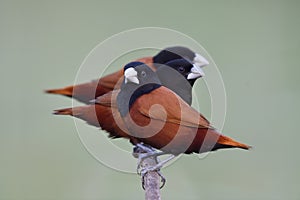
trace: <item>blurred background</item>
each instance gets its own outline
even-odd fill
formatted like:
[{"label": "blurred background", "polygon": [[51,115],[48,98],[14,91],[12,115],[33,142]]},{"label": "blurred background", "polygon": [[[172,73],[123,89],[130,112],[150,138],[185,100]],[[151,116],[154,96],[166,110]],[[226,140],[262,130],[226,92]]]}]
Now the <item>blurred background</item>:
[{"label": "blurred background", "polygon": [[[153,1],[144,2],[136,1],[35,1],[0,0],[0,6],[0,87],[1,91],[0,172],[0,199],[143,199],[144,195],[139,178],[136,174],[122,173],[107,167],[100,163],[89,154],[80,141],[73,120],[69,117],[56,117],[51,114],[53,109],[71,106],[71,100],[63,97],[46,95],[42,90],[68,85],[73,83],[79,67],[88,53],[99,43],[112,35],[128,29],[147,26],[155,26],[173,29],[188,35],[204,46],[215,61],[222,75],[227,95],[227,114],[223,132],[254,147],[250,152],[239,150],[218,151],[200,160],[197,156],[182,156],[176,163],[162,170],[167,179],[167,184],[162,190],[162,199],[265,199],[300,199],[300,157],[297,153],[300,136],[298,132],[300,95],[299,86],[299,56],[300,50],[299,1],[278,1],[274,0],[254,1]],[[203,113],[209,117],[209,97],[203,97]],[[198,80],[194,89],[201,95],[204,81]],[[96,134],[106,135],[95,128],[85,125]],[[127,149],[132,148],[127,141],[120,141]],[[103,148],[103,153],[110,154],[110,148]],[[96,74],[89,79],[97,78]]]}]

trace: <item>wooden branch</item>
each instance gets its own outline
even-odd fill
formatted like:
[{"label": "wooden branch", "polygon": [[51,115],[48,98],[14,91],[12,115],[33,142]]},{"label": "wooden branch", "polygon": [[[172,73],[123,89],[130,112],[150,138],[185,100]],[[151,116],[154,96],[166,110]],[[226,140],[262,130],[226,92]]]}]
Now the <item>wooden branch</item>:
[{"label": "wooden branch", "polygon": [[[158,172],[154,171],[148,171],[142,178],[142,185],[145,191],[145,199],[148,200],[161,200],[160,191],[161,177]],[[152,167],[157,165],[157,161],[156,158],[152,157],[148,157],[142,161],[141,166],[140,166],[142,170],[146,168]],[[141,149],[142,148],[135,147],[132,154],[135,158],[139,158],[139,155],[146,152]]]},{"label": "wooden branch", "polygon": [[[161,180],[160,182],[161,177],[159,176],[158,172],[154,171],[151,171],[147,173],[144,178],[144,183],[141,184],[144,184],[145,192],[145,199],[148,200],[161,200],[160,193],[160,188]],[[151,158],[148,158],[143,161],[142,168],[154,166],[158,163],[157,162],[155,158],[149,157]]]}]

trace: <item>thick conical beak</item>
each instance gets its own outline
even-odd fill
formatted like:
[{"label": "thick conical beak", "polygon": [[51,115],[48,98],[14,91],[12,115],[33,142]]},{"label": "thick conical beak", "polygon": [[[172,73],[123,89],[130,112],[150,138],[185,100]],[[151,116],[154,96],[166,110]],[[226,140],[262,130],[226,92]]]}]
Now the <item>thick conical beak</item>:
[{"label": "thick conical beak", "polygon": [[205,75],[203,70],[196,64],[193,64],[193,67],[192,67],[190,72],[187,77],[188,80],[195,79],[202,77]]},{"label": "thick conical beak", "polygon": [[136,83],[134,84],[139,84],[139,81],[137,77],[137,71],[133,68],[132,67],[127,69],[126,69],[124,73],[125,80],[125,84],[127,84],[129,82]]},{"label": "thick conical beak", "polygon": [[208,60],[201,55],[196,53],[195,52],[195,56],[193,62],[194,63],[197,65],[202,68],[203,67],[208,65],[209,64]]}]

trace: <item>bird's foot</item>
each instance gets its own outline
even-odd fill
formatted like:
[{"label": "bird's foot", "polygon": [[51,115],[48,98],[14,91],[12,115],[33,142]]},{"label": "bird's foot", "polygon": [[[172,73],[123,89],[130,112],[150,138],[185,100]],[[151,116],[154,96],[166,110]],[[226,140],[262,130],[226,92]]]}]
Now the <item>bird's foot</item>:
[{"label": "bird's foot", "polygon": [[151,152],[156,151],[155,149],[150,146],[147,145],[142,143],[138,143],[140,144],[136,144],[133,149],[133,156],[136,158],[140,157],[139,156],[139,154],[143,153],[147,153]]},{"label": "bird's foot", "polygon": [[[168,162],[176,157],[175,155],[171,155],[163,161],[159,161],[158,157],[167,154],[167,153],[160,151],[157,150],[152,147],[142,143],[139,143],[134,147],[133,152],[133,156],[138,159],[137,173],[142,176],[142,186],[145,190],[144,183],[145,185],[145,178],[149,172],[154,172],[158,173],[162,183],[161,188],[165,185],[166,180],[164,176],[161,174],[160,169]],[[144,163],[144,161],[148,158],[152,158],[150,166],[149,165],[149,161]]]},{"label": "bird's foot", "polygon": [[[169,157],[162,161],[157,163],[156,165],[149,167],[147,167],[141,170],[140,173],[140,174],[142,178],[142,185],[144,189],[145,177],[146,176],[148,172],[154,172],[158,173],[159,177],[160,176],[162,184],[160,187],[160,188],[164,187],[164,186],[166,182],[166,178],[161,174],[160,169],[168,162],[176,157],[175,155],[170,155]],[[158,156],[160,155],[156,155],[156,157]],[[158,153],[160,153],[159,151]]]},{"label": "bird's foot", "polygon": [[140,176],[141,172],[142,164],[145,159],[150,157],[154,157],[156,162],[157,163],[158,163],[157,156],[157,154],[161,155],[162,154],[155,149],[154,148],[143,143],[139,143],[134,146],[132,155],[136,158],[138,159],[137,172]]},{"label": "bird's foot", "polygon": [[140,176],[141,174],[141,173],[143,166],[142,168],[143,162],[144,160],[148,158],[152,158],[151,157],[155,159],[155,161],[156,165],[155,166],[159,163],[159,161],[157,157],[161,155],[162,155],[166,154],[163,152],[153,151],[151,152],[145,153],[141,153],[138,155],[138,159],[137,172]]},{"label": "bird's foot", "polygon": [[176,157],[175,155],[170,155],[169,157],[162,161],[157,163],[156,165],[149,167],[145,168],[141,170],[141,174],[142,174],[149,171],[160,171],[161,168],[168,162]]}]

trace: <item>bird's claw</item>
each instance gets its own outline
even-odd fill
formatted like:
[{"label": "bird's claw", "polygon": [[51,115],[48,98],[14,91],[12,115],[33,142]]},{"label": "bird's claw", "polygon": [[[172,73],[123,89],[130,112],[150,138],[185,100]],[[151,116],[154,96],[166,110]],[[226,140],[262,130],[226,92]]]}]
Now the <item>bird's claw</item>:
[{"label": "bird's claw", "polygon": [[[139,175],[141,175],[142,179],[142,186],[144,190],[145,188],[145,176],[146,176],[148,172],[157,172],[160,177],[162,184],[159,188],[163,188],[166,182],[166,178],[161,174],[160,170],[164,165],[165,164],[174,158],[175,158],[175,155],[172,155],[166,159],[160,162],[158,158],[159,156],[167,154],[167,153],[162,152],[158,151],[150,146],[140,143],[135,146],[134,149],[133,153],[136,158],[138,158],[137,173]],[[143,166],[143,163],[145,159],[149,158],[151,157],[153,158],[155,162],[154,166]]]},{"label": "bird's claw", "polygon": [[158,162],[156,155],[157,153],[155,150],[154,152],[142,153],[139,154],[138,157],[137,172],[140,176],[143,169],[140,168],[142,168],[142,164],[145,159],[151,157],[155,157],[155,160],[157,164]]},{"label": "bird's claw", "polygon": [[133,149],[133,153],[132,153],[135,158],[139,158],[141,154],[149,153],[152,152],[156,151],[155,149],[142,143],[138,143],[140,144],[136,144]]},{"label": "bird's claw", "polygon": [[141,175],[141,171],[143,161],[147,158],[152,157],[154,157],[156,162],[157,163],[158,163],[157,156],[161,154],[162,153],[158,152],[153,148],[149,146],[143,145],[145,144],[139,143],[141,144],[138,144],[134,147],[133,152],[134,157],[138,158],[137,173],[137,174]]},{"label": "bird's claw", "polygon": [[146,145],[142,143],[140,143],[135,146],[139,148],[142,150],[146,153],[147,153],[151,152],[156,151],[153,147]]}]

